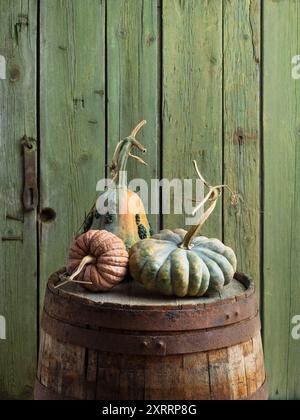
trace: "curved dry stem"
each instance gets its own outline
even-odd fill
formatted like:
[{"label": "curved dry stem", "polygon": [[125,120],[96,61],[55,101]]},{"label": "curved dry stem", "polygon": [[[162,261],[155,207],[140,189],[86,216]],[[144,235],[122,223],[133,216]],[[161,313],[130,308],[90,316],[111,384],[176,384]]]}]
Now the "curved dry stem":
[{"label": "curved dry stem", "polygon": [[111,165],[109,167],[112,173],[114,173],[116,170],[118,165],[119,155],[120,157],[120,152],[123,142],[124,141],[119,141],[115,149],[112,159]]},{"label": "curved dry stem", "polygon": [[185,236],[181,245],[179,246],[185,249],[191,249],[193,239],[198,235],[202,228],[205,223],[213,212],[216,206],[218,198],[221,196],[223,188],[227,188],[231,193],[235,200],[238,199],[238,194],[234,192],[228,185],[222,185],[212,186],[205,180],[200,171],[196,161],[194,159],[193,163],[195,171],[199,178],[209,190],[208,194],[204,198],[198,206],[193,211],[192,215],[195,215],[199,209],[203,207],[209,201],[211,204],[202,216],[198,224],[191,227]]},{"label": "curved dry stem", "polygon": [[182,243],[181,243],[180,247],[186,249],[191,249],[192,245],[191,245],[193,240],[198,234],[201,230],[203,226],[213,212],[216,206],[218,198],[220,197],[220,192],[217,188],[213,188],[208,194],[204,200],[203,199],[202,206],[208,201],[212,202],[211,203],[209,207],[206,211],[202,216],[198,224],[191,227],[188,231],[184,238]]},{"label": "curved dry stem", "polygon": [[[212,190],[211,188],[208,194],[207,194],[203,200],[199,203],[197,207],[193,210],[192,215],[193,217],[199,210],[200,209],[207,203],[207,202],[212,200]],[[217,187],[216,188],[217,190]]]},{"label": "curved dry stem", "polygon": [[136,160],[142,164],[146,166],[148,165],[144,160],[137,156],[132,154],[132,152],[131,154],[129,151],[128,156]]},{"label": "curved dry stem", "polygon": [[133,146],[134,146],[142,152],[144,153],[147,151],[145,147],[136,139],[136,136],[137,134],[140,130],[147,122],[146,120],[143,120],[133,129],[129,137]]},{"label": "curved dry stem", "polygon": [[[136,160],[140,163],[144,165],[149,165],[141,158],[131,153],[131,148],[135,147],[142,152],[144,153],[148,150],[136,139],[136,136],[141,129],[146,123],[146,120],[143,120],[132,130],[131,135],[120,141],[119,141],[115,149],[110,167],[112,181],[116,184],[120,184],[121,185],[124,181],[123,177],[120,177],[120,173],[125,170],[127,162],[128,156]],[[95,209],[97,200],[96,200],[88,214],[76,233],[79,233],[85,224],[88,218]]]},{"label": "curved dry stem", "polygon": [[89,264],[94,264],[96,261],[95,257],[89,255],[85,257],[84,257],[78,267],[76,271],[65,281],[55,286],[55,290],[57,288],[59,288],[66,284],[70,282],[85,284],[89,284],[92,285],[92,282],[90,282],[78,281],[74,280],[82,271],[85,266]]},{"label": "curved dry stem", "polygon": [[196,160],[192,160],[194,161],[192,162],[197,175],[198,175],[199,179],[206,185],[204,186],[210,187],[210,186],[207,182],[202,175],[200,171]]},{"label": "curved dry stem", "polygon": [[140,130],[147,122],[146,120],[142,120],[132,131],[130,137],[135,138],[137,134]]},{"label": "curved dry stem", "polygon": [[207,188],[209,188],[209,192],[202,202],[195,208],[192,214],[194,216],[200,208],[202,208],[209,199],[210,194],[213,189],[215,189],[219,190],[219,194],[221,195],[221,190],[223,189],[227,189],[231,194],[231,202],[236,205],[239,199],[239,195],[238,193],[233,191],[227,184],[218,185],[216,186],[212,186],[205,180],[200,171],[196,161],[194,159],[193,164],[196,172],[201,181],[202,181]]}]

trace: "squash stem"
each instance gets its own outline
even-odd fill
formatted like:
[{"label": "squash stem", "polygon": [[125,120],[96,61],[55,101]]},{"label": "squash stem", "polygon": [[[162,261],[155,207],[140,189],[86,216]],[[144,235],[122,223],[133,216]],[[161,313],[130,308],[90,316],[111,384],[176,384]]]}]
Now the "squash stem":
[{"label": "squash stem", "polygon": [[231,193],[231,204],[236,205],[239,199],[239,195],[235,192],[227,185],[223,185],[211,186],[204,178],[201,173],[199,169],[196,161],[194,159],[193,163],[196,173],[200,179],[209,190],[208,194],[207,194],[203,200],[195,209],[193,213],[194,214],[201,208],[202,208],[208,200],[211,204],[202,216],[198,224],[195,225],[190,228],[179,247],[185,249],[191,249],[193,239],[198,235],[201,230],[203,226],[210,216],[214,210],[216,206],[218,198],[221,196],[223,188],[227,188]]},{"label": "squash stem", "polygon": [[[132,154],[131,151],[134,147],[144,153],[148,150],[135,138],[140,129],[146,124],[146,120],[143,120],[134,128],[129,136],[118,143],[113,156],[112,161],[110,168],[113,182],[114,182],[116,186],[126,189],[127,185],[126,169],[127,165],[128,157],[130,157],[145,165],[148,165],[141,158]],[[89,217],[92,215],[95,210],[97,201],[96,199],[91,209],[86,216],[84,221],[76,233],[79,233],[84,226]]]},{"label": "squash stem", "polygon": [[208,194],[202,202],[201,207],[208,201],[212,202],[211,203],[209,207],[206,211],[202,216],[198,224],[195,225],[190,228],[184,238],[182,243],[180,244],[180,248],[187,249],[191,249],[192,247],[192,242],[194,238],[198,235],[201,230],[203,226],[210,216],[214,210],[216,206],[218,198],[220,197],[221,193],[220,189],[217,187],[211,187],[211,188]]},{"label": "squash stem", "polygon": [[[70,282],[73,282],[80,283],[78,282],[79,281],[74,280],[82,271],[85,266],[89,264],[95,264],[96,260],[96,258],[90,255],[84,257],[78,267],[76,271],[65,281],[54,287],[57,288],[61,287],[66,284]],[[90,282],[79,282],[81,283],[86,284],[93,284]]]},{"label": "squash stem", "polygon": [[113,157],[111,168],[113,177],[112,178],[118,187],[127,187],[126,170],[128,158],[130,157],[145,165],[147,164],[139,157],[132,154],[131,151],[134,147],[143,152],[144,153],[146,152],[146,148],[135,138],[140,129],[147,123],[143,120],[133,129],[130,135],[123,140],[119,142]]}]

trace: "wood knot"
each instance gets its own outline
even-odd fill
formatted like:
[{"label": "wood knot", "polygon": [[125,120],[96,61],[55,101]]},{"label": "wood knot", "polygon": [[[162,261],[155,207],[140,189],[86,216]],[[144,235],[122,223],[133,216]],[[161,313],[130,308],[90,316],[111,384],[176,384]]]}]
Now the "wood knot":
[{"label": "wood knot", "polygon": [[244,142],[244,135],[242,130],[238,130],[235,134],[235,138],[237,143],[240,145]]},{"label": "wood knot", "polygon": [[19,23],[23,25],[28,26],[29,24],[29,18],[27,14],[18,14],[18,23]]},{"label": "wood knot", "polygon": [[78,161],[81,162],[85,162],[89,160],[89,153],[85,152],[82,152],[79,156]]},{"label": "wood knot", "polygon": [[17,82],[20,78],[20,74],[21,74],[19,66],[15,65],[14,65],[10,68],[9,73],[9,79],[11,83],[13,83]]},{"label": "wood knot", "polygon": [[238,145],[241,146],[245,144],[246,143],[253,141],[257,141],[258,137],[258,134],[256,133],[250,133],[244,132],[244,130],[240,128],[238,128],[234,134],[233,137],[233,143]]},{"label": "wood knot", "polygon": [[124,29],[120,29],[117,34],[118,34],[119,38],[123,39],[127,38],[128,34],[128,32]]},{"label": "wood knot", "polygon": [[23,26],[28,27],[29,25],[29,19],[28,15],[24,14],[19,14],[18,17],[18,19],[15,25],[15,28],[16,32],[21,32]]},{"label": "wood knot", "polygon": [[94,90],[94,93],[100,96],[104,96],[104,90],[100,89],[96,90]]},{"label": "wood knot", "polygon": [[150,34],[146,37],[146,45],[149,47],[155,40],[156,39],[154,35]]},{"label": "wood knot", "polygon": [[81,108],[85,108],[85,101],[84,97],[80,98],[73,98],[73,103],[75,108],[77,108],[81,106]]},{"label": "wood knot", "polygon": [[57,216],[57,215],[54,209],[50,208],[45,208],[41,211],[40,216],[40,221],[43,223],[51,223],[55,221]]},{"label": "wood knot", "polygon": [[15,33],[15,37],[17,44],[19,39],[18,34],[21,33],[23,27],[26,27],[26,29],[29,25],[29,20],[28,15],[24,14],[19,14],[18,17],[18,19],[14,26]]}]

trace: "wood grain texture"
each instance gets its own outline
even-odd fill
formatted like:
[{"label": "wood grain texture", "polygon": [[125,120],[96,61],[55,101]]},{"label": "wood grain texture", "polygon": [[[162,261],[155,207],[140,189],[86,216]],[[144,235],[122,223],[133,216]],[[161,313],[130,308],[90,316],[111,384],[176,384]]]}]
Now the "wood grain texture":
[{"label": "wood grain texture", "polygon": [[41,157],[41,210],[52,207],[58,216],[53,223],[40,223],[40,273],[41,281],[40,296],[44,297],[44,287],[48,274],[60,264],[64,264],[72,237],[83,221],[85,212],[90,209],[94,199],[97,197],[96,188],[97,181],[105,175],[105,10],[104,0],[73,1],[69,0],[65,1],[55,0],[50,2],[43,0],[41,4],[40,63],[41,78],[40,103]]},{"label": "wood grain texture", "polygon": [[[58,393],[67,392],[67,395],[73,396],[77,399],[86,399],[86,385],[87,379],[85,373],[86,373],[85,356],[86,349],[65,343],[60,343],[52,337],[41,332],[40,350],[45,356],[38,369],[38,378],[40,378],[42,385],[56,391]],[[49,375],[49,372],[53,372],[53,375]]]},{"label": "wood grain texture", "polygon": [[[37,0],[0,0],[0,57],[6,58],[7,68],[6,80],[0,73],[0,147],[2,159],[0,169],[2,207],[0,211],[0,263],[3,268],[0,281],[0,316],[6,316],[7,340],[0,340],[0,398],[30,398],[35,370],[37,327],[37,300],[43,299],[45,282],[50,272],[65,264],[67,250],[73,235],[96,196],[96,183],[104,174],[117,141],[128,134],[138,121],[144,118],[149,122],[137,137],[148,148],[147,168],[131,160],[129,177],[154,178],[196,178],[190,162],[196,158],[202,171],[211,183],[223,180],[241,195],[238,206],[231,205],[228,192],[205,228],[204,234],[221,238],[237,252],[240,270],[248,273],[256,282],[258,292],[260,272],[263,267],[262,290],[264,337],[271,396],[275,399],[300,399],[299,341],[291,339],[292,317],[300,313],[298,276],[299,270],[300,197],[299,178],[299,109],[300,81],[292,78],[292,57],[300,54],[300,1],[219,0],[40,0],[40,25],[37,27]],[[40,209],[43,222],[39,221],[40,270],[37,274],[37,251],[36,212],[25,213],[23,223],[6,217],[23,218],[21,195],[23,185],[21,139],[25,134],[40,141]],[[92,400],[98,393],[95,376],[110,381],[104,362],[96,352],[79,353],[85,358],[84,390],[76,385],[75,393]],[[253,355],[261,345],[257,339],[242,347],[248,394],[262,381],[249,373],[261,362]],[[200,370],[202,383],[199,395],[234,392],[216,380],[213,390],[208,391],[205,358],[199,363],[191,356],[181,361],[192,370]],[[122,372],[112,367],[110,372],[124,395],[133,379],[131,370],[125,372],[124,358]],[[165,227],[184,227],[185,221],[182,215],[170,214],[163,219]],[[219,361],[217,374],[229,375],[224,367],[230,355],[223,352],[208,357]],[[136,383],[141,384],[151,373],[151,365],[143,376],[140,359]],[[263,230],[260,230],[260,189],[264,189]],[[56,212],[56,221],[46,223],[49,212],[43,213],[48,207]],[[23,241],[1,241],[2,236],[23,236]],[[160,217],[150,216],[155,231],[159,227]],[[144,296],[139,293],[131,302],[144,302]],[[153,295],[153,304],[160,305],[161,299]],[[218,297],[225,298],[229,290],[223,290]],[[153,393],[156,386],[160,379],[153,378]],[[237,366],[238,376],[243,374],[241,366]],[[207,302],[212,303],[214,295]]]},{"label": "wood grain texture", "polygon": [[[146,180],[150,188],[150,181],[160,177],[160,133],[159,129],[160,113],[159,99],[160,95],[160,67],[159,53],[160,37],[159,0],[116,0],[107,2],[107,78],[108,100],[107,108],[108,120],[108,154],[110,163],[116,145],[119,140],[129,135],[138,122],[144,119],[147,120],[147,124],[138,135],[138,139],[147,149],[147,153],[143,158],[149,165],[144,166],[130,158],[128,164],[128,181],[134,178],[140,178]],[[155,231],[159,228],[159,215],[149,215],[149,219]],[[151,204],[149,199],[149,210]]]},{"label": "wood grain texture", "polygon": [[253,349],[253,340],[251,341],[243,344],[243,356],[244,362],[245,372],[247,379],[247,391],[250,395],[255,392],[255,388],[256,390],[258,385],[257,381],[257,377],[252,375],[251,372],[255,371],[256,367],[256,360],[255,355]]},{"label": "wood grain texture", "polygon": [[[99,352],[97,363],[90,364],[86,356],[89,350],[66,343],[61,343],[43,331],[41,342],[40,352],[41,356],[38,374],[38,379],[45,388],[65,398],[80,399],[117,400],[237,400],[250,398],[257,392],[264,383],[264,372],[261,345],[260,334],[247,342],[221,350],[183,355],[153,356],[142,356],[104,352]],[[257,364],[248,364],[245,357],[249,358],[249,353],[244,353],[245,346],[251,350],[251,357],[256,360]],[[260,347],[252,345],[254,340],[260,343]],[[251,388],[247,385],[250,381],[256,385]]]},{"label": "wood grain texture", "polygon": [[[260,324],[252,325],[253,319],[256,319],[257,309],[246,295],[236,295],[236,289],[231,287],[231,297],[236,297],[235,303],[229,303],[235,314],[231,321],[233,329],[226,328],[228,317],[220,323],[214,322],[207,326],[208,309],[202,316],[197,314],[197,305],[177,307],[176,314],[172,312],[172,306],[159,307],[152,304],[152,299],[145,300],[144,305],[134,309],[130,303],[130,290],[123,289],[123,305],[117,295],[114,301],[112,292],[110,304],[104,300],[97,304],[89,299],[89,294],[85,292],[82,297],[63,290],[52,289],[49,281],[42,321],[42,335],[39,359],[38,380],[45,388],[45,393],[54,392],[58,398],[112,400],[164,400],[231,399],[236,400],[253,398],[261,388],[265,381],[264,361],[260,333]],[[217,319],[222,319],[228,297],[210,302],[210,306]],[[240,302],[251,307],[253,312],[245,314],[241,320],[235,315],[242,312]],[[189,313],[189,325],[185,326],[184,315],[187,309]],[[208,336],[207,345],[203,345],[203,334]],[[162,314],[161,322],[157,322],[157,312]],[[102,311],[103,307],[107,310],[107,321]],[[163,319],[171,320],[167,327]],[[66,309],[69,303],[73,303],[73,308]],[[143,326],[140,320],[148,320]],[[38,400],[38,388],[37,384],[36,395]],[[88,309],[88,318],[84,315]],[[128,319],[128,323],[124,324],[124,319]],[[68,317],[71,312],[74,318]],[[119,321],[114,323],[114,317]]]},{"label": "wood grain texture", "polygon": [[249,274],[255,281],[258,292],[260,281],[260,143],[260,0],[248,0],[241,2],[237,0],[232,1],[224,0],[224,53],[224,84],[223,88],[224,102],[223,116],[224,124],[224,182],[240,195],[238,204],[232,204],[230,195],[227,191],[224,197],[224,240],[226,244],[234,249],[237,255],[239,270]]},{"label": "wood grain texture", "polygon": [[[0,399],[24,399],[31,397],[35,374],[37,333],[36,322],[37,271],[36,250],[36,210],[23,214],[22,194],[23,186],[23,163],[21,141],[24,135],[36,139],[36,28],[37,0],[17,0],[13,2],[6,0],[0,0],[0,54],[5,58],[7,66],[6,79],[0,81],[0,150],[1,154],[0,177],[0,195],[1,199],[0,216],[0,263],[2,268],[0,278],[0,314],[6,318],[6,340],[0,340]],[[2,237],[22,237],[24,241],[2,241]],[[11,216],[20,220],[11,220]]]},{"label": "wood grain texture", "polygon": [[208,354],[208,359],[209,375],[212,386],[210,386],[210,394],[212,400],[230,400],[231,396],[230,384],[228,374],[228,368],[227,370],[228,362],[228,349],[219,349],[221,350],[216,350]]},{"label": "wood grain texture", "polygon": [[300,228],[299,224],[300,190],[299,178],[300,174],[299,118],[300,108],[300,89],[299,80],[292,79],[292,57],[300,53],[300,5],[299,1],[280,1],[276,2],[266,1],[264,5],[264,121],[264,148],[265,188],[264,199],[265,203],[264,224],[264,338],[271,396],[275,399],[300,399],[299,341],[291,339],[291,321],[293,316],[300,313],[299,292],[299,240]]},{"label": "wood grain texture", "polygon": [[[196,178],[192,165],[192,160],[196,159],[202,172],[208,181],[214,185],[218,184],[222,179],[222,2],[217,0],[207,1],[190,0],[190,1],[171,0],[163,2],[163,173],[163,177],[169,179]],[[204,229],[205,234],[222,238],[221,202],[217,208]],[[172,214],[163,216],[164,227],[173,228],[185,226],[185,216]]]},{"label": "wood grain texture", "polygon": [[[247,398],[248,394],[247,382],[248,382],[246,375],[245,364],[243,350],[243,345],[231,346],[233,347],[228,348],[228,362],[229,366],[228,371],[229,380],[231,391],[231,398],[235,400],[239,399],[243,399]],[[260,374],[256,371],[256,367],[253,366],[254,370],[250,372],[250,376],[258,375]]]},{"label": "wood grain texture", "polygon": [[238,280],[234,279],[231,283],[220,292],[211,290],[204,296],[196,298],[190,297],[178,298],[171,296],[163,296],[159,293],[150,291],[146,289],[140,284],[136,282],[122,282],[112,289],[104,293],[97,293],[97,294],[84,290],[80,285],[68,284],[59,290],[65,291],[71,296],[75,296],[79,298],[88,299],[92,303],[99,305],[117,304],[122,305],[129,305],[133,307],[151,305],[151,307],[184,307],[186,306],[191,307],[194,305],[208,305],[226,300],[232,300],[233,304],[244,295],[247,290],[245,286],[241,284]]}]

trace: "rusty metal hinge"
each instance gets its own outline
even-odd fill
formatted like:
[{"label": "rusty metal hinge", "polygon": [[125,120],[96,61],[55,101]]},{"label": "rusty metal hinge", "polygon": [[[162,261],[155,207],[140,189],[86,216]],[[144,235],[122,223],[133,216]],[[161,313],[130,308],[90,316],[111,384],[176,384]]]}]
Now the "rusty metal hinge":
[{"label": "rusty metal hinge", "polygon": [[24,165],[24,182],[23,199],[23,203],[25,211],[31,211],[37,208],[39,199],[38,189],[37,174],[37,144],[36,139],[30,138],[25,135],[22,140],[23,153]]}]

